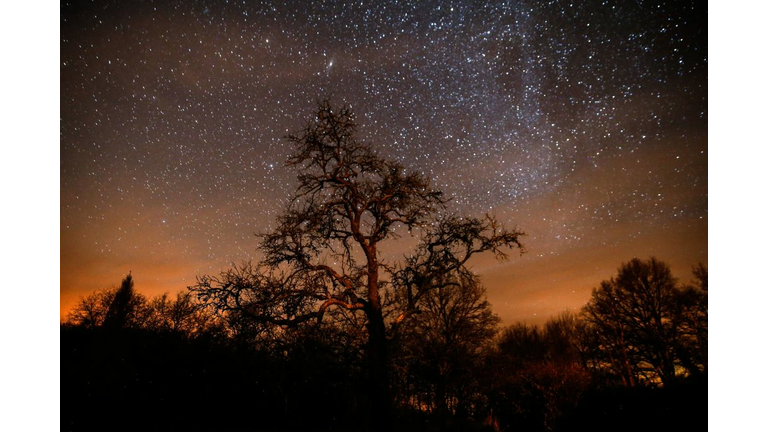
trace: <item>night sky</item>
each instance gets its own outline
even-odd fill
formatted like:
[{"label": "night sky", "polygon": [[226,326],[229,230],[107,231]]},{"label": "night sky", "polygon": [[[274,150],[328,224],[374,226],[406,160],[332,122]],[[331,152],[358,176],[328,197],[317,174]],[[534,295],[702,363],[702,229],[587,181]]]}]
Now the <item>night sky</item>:
[{"label": "night sky", "polygon": [[[506,224],[524,230],[527,253],[499,264],[490,257],[475,258],[471,266],[481,275],[495,312],[508,324],[521,319],[535,324],[567,308],[580,308],[600,281],[611,277],[622,262],[653,255],[671,264],[673,273],[687,283],[694,263],[708,261],[707,40],[706,2],[494,2],[360,1],[349,4],[289,2],[97,2],[62,2],[60,12],[60,150],[61,311],[63,315],[81,296],[117,283],[131,270],[139,292],[148,295],[184,290],[199,274],[214,273],[242,260],[259,258],[255,233],[269,230],[294,189],[296,173],[283,165],[291,149],[284,136],[301,128],[312,115],[318,99],[329,98],[334,105],[349,104],[358,117],[360,139],[425,175],[452,199],[449,210],[478,216],[490,211]],[[391,246],[385,257],[396,260],[405,244]]]}]

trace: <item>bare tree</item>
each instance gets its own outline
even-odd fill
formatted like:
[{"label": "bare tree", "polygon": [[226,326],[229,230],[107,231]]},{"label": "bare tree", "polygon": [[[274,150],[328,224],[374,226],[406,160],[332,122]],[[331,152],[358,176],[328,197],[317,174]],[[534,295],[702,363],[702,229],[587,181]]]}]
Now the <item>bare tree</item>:
[{"label": "bare tree", "polygon": [[[487,215],[483,219],[450,215],[437,220],[423,238],[415,252],[409,256],[394,274],[394,282],[401,290],[401,312],[394,322],[395,327],[417,310],[421,298],[433,290],[457,285],[466,280],[472,280],[475,276],[466,264],[474,254],[491,251],[497,258],[505,261],[508,257],[503,248],[519,248],[522,253],[524,249],[518,239],[524,234],[516,229],[509,231],[500,226],[493,216]],[[444,277],[453,274],[457,277]]]},{"label": "bare tree", "polygon": [[149,299],[146,305],[147,311],[145,321],[141,327],[155,331],[168,331],[181,333],[187,336],[195,336],[206,332],[215,334],[217,323],[214,316],[209,311],[198,306],[192,293],[188,291],[182,291],[177,293],[174,300],[166,293]]},{"label": "bare tree", "polygon": [[[401,382],[399,395],[401,403],[421,408],[428,407],[444,418],[447,413],[469,416],[479,396],[479,385],[476,378],[480,362],[480,350],[491,341],[496,332],[496,326],[500,320],[493,312],[485,296],[485,288],[474,278],[458,278],[447,274],[438,283],[446,284],[445,288],[428,291],[422,297],[417,307],[401,324],[399,333],[395,336],[397,342],[393,360]],[[445,279],[454,279],[456,284],[445,283]]]},{"label": "bare tree", "polygon": [[577,331],[579,323],[575,315],[565,312],[548,320],[543,328],[517,323],[502,330],[494,348],[488,352],[484,374],[486,391],[489,395],[490,407],[500,423],[511,429],[534,430],[555,430],[564,417],[577,406],[582,395],[589,385],[589,374],[582,364],[577,346]]},{"label": "bare tree", "polygon": [[695,278],[694,286],[702,291],[708,291],[708,269],[703,263],[699,262],[698,264],[694,266],[692,271]]},{"label": "bare tree", "polygon": [[107,312],[117,290],[117,287],[113,286],[104,290],[94,292],[85,297],[81,297],[76,305],[68,313],[64,323],[68,325],[89,328],[93,328],[100,327],[103,323]]},{"label": "bare tree", "polygon": [[315,319],[320,320],[331,307],[364,314],[367,322],[369,368],[374,428],[389,429],[390,394],[388,389],[387,340],[383,307],[383,291],[391,284],[386,276],[397,267],[383,261],[379,247],[386,240],[396,238],[401,231],[428,230],[417,253],[399,267],[410,290],[409,309],[413,309],[419,297],[429,290],[442,287],[435,277],[440,272],[428,267],[433,264],[463,272],[468,259],[476,253],[491,250],[501,255],[501,247],[519,247],[520,232],[503,230],[491,217],[485,221],[472,218],[437,217],[444,208],[446,200],[423,175],[406,169],[401,163],[380,157],[369,145],[356,141],[354,117],[349,107],[334,111],[328,101],[320,102],[316,116],[300,133],[287,137],[296,149],[286,164],[299,170],[297,189],[289,206],[278,219],[277,228],[263,236],[261,247],[265,257],[256,270],[244,278],[225,274],[220,278],[202,277],[192,289],[204,302],[214,300],[229,310],[245,313],[252,321],[283,325],[294,325]]},{"label": "bare tree", "polygon": [[707,373],[708,365],[708,270],[702,263],[698,263],[693,269],[694,280],[692,285],[685,286],[679,293],[677,317],[678,333],[678,342],[676,348],[676,352],[684,368],[692,375],[701,375]]},{"label": "bare tree", "polygon": [[706,302],[699,293],[704,292],[695,288],[680,290],[667,264],[654,258],[644,261],[635,258],[621,266],[616,277],[602,282],[600,287],[594,290],[590,302],[583,308],[583,316],[586,324],[583,341],[587,356],[593,368],[610,370],[628,386],[659,381],[665,385],[671,383],[683,368],[691,370],[703,360],[693,354],[700,352],[701,330],[706,344]]}]

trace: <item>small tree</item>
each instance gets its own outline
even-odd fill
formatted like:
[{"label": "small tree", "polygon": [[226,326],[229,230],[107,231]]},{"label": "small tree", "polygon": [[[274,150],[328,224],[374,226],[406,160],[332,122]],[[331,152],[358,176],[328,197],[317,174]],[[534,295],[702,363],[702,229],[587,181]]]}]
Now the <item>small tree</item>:
[{"label": "small tree", "polygon": [[106,328],[122,328],[128,326],[130,318],[138,311],[141,302],[142,306],[144,302],[143,297],[138,296],[134,291],[134,283],[130,272],[123,280],[120,286],[116,292],[108,309],[105,316],[103,326]]},{"label": "small tree", "polygon": [[428,291],[443,287],[436,277],[440,272],[429,264],[439,265],[441,270],[467,271],[465,264],[475,253],[491,250],[502,256],[501,247],[519,247],[519,231],[502,229],[491,217],[484,221],[472,218],[437,217],[447,203],[441,192],[434,190],[423,175],[406,169],[401,163],[380,157],[369,145],[356,141],[354,116],[348,107],[334,112],[328,101],[319,103],[316,117],[299,133],[288,137],[295,150],[286,164],[299,170],[298,186],[289,206],[278,219],[277,228],[264,236],[261,246],[265,259],[249,277],[234,280],[225,273],[220,279],[203,275],[191,289],[204,301],[232,312],[242,313],[254,322],[293,326],[313,319],[320,320],[329,308],[341,308],[353,313],[362,313],[367,321],[369,370],[374,429],[390,428],[390,393],[388,389],[388,356],[382,292],[392,285],[386,276],[397,267],[382,260],[380,246],[386,240],[397,238],[398,232],[427,230],[417,253],[399,268],[406,277],[409,302],[403,318],[415,307],[418,299]]}]

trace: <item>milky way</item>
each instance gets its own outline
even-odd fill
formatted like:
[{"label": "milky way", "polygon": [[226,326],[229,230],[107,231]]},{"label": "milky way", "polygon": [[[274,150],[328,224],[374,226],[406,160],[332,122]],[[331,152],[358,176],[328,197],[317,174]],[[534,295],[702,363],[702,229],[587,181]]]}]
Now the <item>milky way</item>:
[{"label": "milky way", "polygon": [[148,294],[182,290],[200,273],[216,272],[233,262],[258,258],[256,233],[268,230],[292,192],[296,173],[283,166],[291,149],[283,136],[304,126],[320,98],[351,106],[358,118],[360,139],[432,179],[435,186],[453,197],[449,210],[478,215],[489,211],[526,232],[527,254],[502,264],[485,257],[473,264],[483,277],[495,310],[507,322],[540,320],[563,309],[580,307],[600,280],[610,277],[621,261],[653,255],[672,264],[674,272],[686,282],[693,264],[707,261],[707,5],[696,2],[429,2],[417,1],[308,4],[304,2],[64,2],[61,7],[61,306],[64,313],[79,296],[115,283],[132,270],[139,291]]}]

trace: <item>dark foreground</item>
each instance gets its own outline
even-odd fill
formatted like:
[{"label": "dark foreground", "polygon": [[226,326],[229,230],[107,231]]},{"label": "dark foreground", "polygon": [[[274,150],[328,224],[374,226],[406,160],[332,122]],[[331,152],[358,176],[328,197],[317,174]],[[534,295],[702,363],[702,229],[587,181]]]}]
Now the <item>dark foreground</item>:
[{"label": "dark foreground", "polygon": [[[191,339],[172,332],[160,333],[141,330],[108,331],[66,327],[61,328],[61,429],[65,431],[109,430],[218,431],[355,431],[368,429],[370,408],[366,394],[365,378],[358,368],[340,363],[322,347],[306,343],[278,361],[272,356],[209,337]],[[707,383],[705,379],[683,381],[667,388],[590,388],[580,396],[577,404],[561,415],[551,431],[694,431],[707,429]],[[414,409],[399,408],[395,412],[395,430],[478,430],[546,430],[535,409],[521,411],[518,407],[484,418],[471,418],[422,413]]]}]

